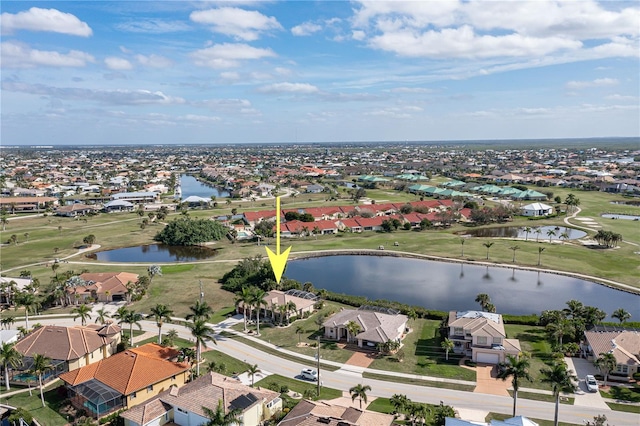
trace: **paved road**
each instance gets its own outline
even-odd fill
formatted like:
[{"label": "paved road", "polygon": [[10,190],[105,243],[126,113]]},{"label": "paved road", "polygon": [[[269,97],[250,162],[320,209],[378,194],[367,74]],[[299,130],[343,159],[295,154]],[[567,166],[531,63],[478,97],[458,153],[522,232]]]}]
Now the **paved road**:
[{"label": "paved road", "polygon": [[[370,396],[389,397],[397,393],[408,395],[411,400],[428,403],[437,404],[441,401],[457,408],[497,412],[510,414],[512,410],[512,399],[508,397],[420,386],[362,378],[361,374],[353,368],[334,371],[321,371],[321,379],[324,386],[346,391],[351,387],[359,383],[371,386]],[[211,348],[251,364],[257,364],[262,370],[288,377],[295,377],[305,365],[262,352],[235,339],[217,335],[217,345],[209,344]],[[606,411],[599,407],[560,405],[559,421],[583,425],[583,420],[592,420],[595,415],[606,414],[609,424],[620,426],[638,426],[638,414],[625,413],[616,411]],[[553,420],[554,410],[554,403],[529,400],[520,398],[518,402],[518,414],[535,418]],[[68,318],[44,319],[36,317],[32,319],[43,324],[70,325],[79,324]],[[189,331],[184,327],[173,324],[166,324],[163,330],[175,329],[180,337],[190,339]],[[144,331],[157,331],[156,323],[149,321],[141,321]],[[214,325],[215,330],[219,332],[229,327],[229,324]],[[16,321],[16,326],[23,325]]]}]

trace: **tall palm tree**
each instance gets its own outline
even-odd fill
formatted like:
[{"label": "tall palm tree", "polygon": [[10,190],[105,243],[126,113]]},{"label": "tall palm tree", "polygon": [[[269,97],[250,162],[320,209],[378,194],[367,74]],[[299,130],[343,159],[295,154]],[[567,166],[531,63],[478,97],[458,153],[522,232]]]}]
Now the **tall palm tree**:
[{"label": "tall palm tree", "polygon": [[301,333],[302,335],[305,331],[304,327],[302,326],[297,326],[295,330],[295,332],[298,336],[299,344],[301,343]]},{"label": "tall palm tree", "polygon": [[150,265],[147,270],[149,279],[150,283],[156,275],[162,276],[162,270],[160,266],[155,264],[154,265]]},{"label": "tall palm tree", "polygon": [[242,410],[238,408],[234,408],[225,413],[225,408],[224,408],[222,399],[218,399],[218,404],[216,410],[212,410],[208,407],[202,406],[202,410],[208,418],[208,421],[204,424],[207,426],[232,426],[240,423],[240,417],[242,413]]},{"label": "tall palm tree", "polygon": [[356,335],[359,333],[361,328],[359,324],[354,321],[349,321],[346,326],[346,328],[351,338],[347,340],[355,340]]},{"label": "tall palm tree", "polygon": [[448,355],[451,350],[453,350],[454,346],[454,342],[447,338],[446,338],[442,340],[441,345],[442,349],[445,350],[445,358],[448,362]]},{"label": "tall palm tree", "polygon": [[500,364],[501,369],[499,370],[498,377],[504,381],[511,377],[511,382],[513,389],[513,412],[512,416],[516,417],[516,411],[518,392],[521,380],[533,381],[531,375],[529,374],[530,360],[529,356],[525,354],[521,354],[520,357],[510,355],[506,355],[507,361]]},{"label": "tall palm tree", "polygon": [[528,237],[529,233],[533,232],[531,227],[524,227],[525,239],[525,241],[528,241]]},{"label": "tall palm tree", "polygon": [[91,312],[92,308],[88,305],[84,303],[71,310],[71,313],[75,314],[73,318],[75,322],[75,320],[80,317],[81,321],[81,326],[85,326],[87,322],[87,319],[91,319]]},{"label": "tall palm tree", "polygon": [[538,247],[538,261],[537,265],[540,266],[541,264],[541,253],[546,249],[543,247]]},{"label": "tall palm tree", "polygon": [[489,252],[490,248],[494,245],[494,242],[486,242],[482,244],[487,248],[486,257],[487,261],[489,258]]},{"label": "tall palm tree", "polygon": [[620,308],[615,310],[611,316],[613,318],[618,319],[621,324],[625,322],[631,318],[631,314],[623,308]]},{"label": "tall palm tree", "polygon": [[509,248],[513,251],[513,255],[512,262],[515,263],[516,259],[516,251],[520,249],[521,248],[517,245],[513,246],[512,246]]},{"label": "tall palm tree", "polygon": [[260,321],[260,311],[263,306],[267,306],[267,303],[265,299],[267,295],[267,292],[257,287],[256,286],[253,290],[252,304],[256,309],[256,334],[260,336],[260,329],[259,331]]},{"label": "tall palm tree", "polygon": [[539,242],[539,237],[542,232],[542,229],[540,227],[536,227],[534,230],[534,231],[536,234],[536,242]]},{"label": "tall palm tree", "polygon": [[33,357],[33,363],[30,369],[30,372],[38,376],[40,392],[42,406],[45,407],[45,403],[43,393],[43,381],[42,383],[43,374],[47,371],[52,368],[51,358],[45,356],[40,354],[35,354]]},{"label": "tall palm tree", "polygon": [[481,293],[476,296],[475,302],[480,304],[481,307],[483,311],[484,311],[489,303],[491,303],[490,297],[489,295],[484,293]]},{"label": "tall palm tree", "polygon": [[554,364],[551,368],[543,369],[541,370],[542,378],[542,382],[551,384],[552,392],[555,398],[555,405],[554,426],[558,426],[558,415],[560,394],[574,392],[578,389],[574,382],[577,378],[564,362],[560,362]]},{"label": "tall palm tree", "polygon": [[240,293],[236,295],[235,302],[235,306],[237,307],[241,305],[242,309],[244,324],[244,331],[247,332],[247,317],[246,313],[248,308],[251,313],[251,302],[253,297],[252,290],[248,287],[243,287],[240,292]]},{"label": "tall palm tree", "polygon": [[253,364],[255,365],[250,365],[248,369],[247,368],[247,372],[251,377],[251,387],[255,386],[254,385],[254,382],[255,374],[260,373],[261,371],[257,364]]},{"label": "tall palm tree", "polygon": [[6,390],[10,392],[9,375],[9,369],[19,367],[22,363],[23,355],[15,349],[14,344],[12,343],[3,342],[0,348],[0,362],[3,368],[5,375],[5,382]]},{"label": "tall palm tree", "polygon": [[197,300],[195,304],[189,307],[191,313],[184,318],[189,321],[194,320],[202,319],[206,321],[210,318],[213,313],[213,309],[208,305],[206,301],[201,301]]},{"label": "tall palm tree", "polygon": [[26,292],[21,292],[16,295],[15,300],[15,304],[18,306],[23,306],[25,311],[25,328],[29,331],[29,314],[31,311],[36,312],[40,305],[36,298],[34,294]]},{"label": "tall palm tree", "polygon": [[150,309],[151,314],[147,318],[153,317],[156,322],[158,329],[158,345],[162,344],[162,327],[165,320],[169,321],[173,312],[170,308],[163,304],[158,304]]},{"label": "tall palm tree", "polygon": [[557,235],[555,231],[553,229],[549,229],[546,234],[549,238],[549,242],[551,242],[553,237]]},{"label": "tall palm tree", "polygon": [[136,325],[140,331],[142,328],[140,322],[143,318],[143,315],[132,310],[124,309],[121,313],[117,313],[117,314],[113,316],[119,319],[118,324],[124,323],[129,324],[129,335],[130,339],[129,345],[133,347],[133,325]]},{"label": "tall palm tree", "polygon": [[360,400],[359,401],[360,409],[362,409],[362,402],[367,403],[367,392],[371,390],[371,386],[359,384],[349,389],[353,402],[356,398]]},{"label": "tall palm tree", "polygon": [[207,324],[205,319],[201,318],[196,318],[198,319],[194,319],[192,323],[187,324],[187,326],[190,330],[196,344],[196,376],[200,376],[200,371],[201,351],[202,345],[209,341],[214,342],[212,343],[217,344],[217,340],[213,337],[214,329]]},{"label": "tall palm tree", "polygon": [[605,353],[601,353],[598,357],[594,362],[595,366],[601,371],[604,377],[604,386],[607,387],[607,380],[610,372],[616,369],[617,363],[615,356],[610,352]]},{"label": "tall palm tree", "polygon": [[460,240],[461,248],[461,257],[464,257],[464,245],[466,241],[465,238],[461,238]]},{"label": "tall palm tree", "polygon": [[105,324],[110,316],[108,312],[103,308],[101,308],[96,311],[96,316],[95,323]]},{"label": "tall palm tree", "polygon": [[393,407],[394,407],[394,411],[399,414],[403,412],[411,402],[407,396],[402,394],[395,394],[390,398],[390,402]]},{"label": "tall palm tree", "polygon": [[164,339],[163,344],[170,347],[174,346],[175,340],[178,336],[178,332],[174,329],[170,329],[165,335]]}]

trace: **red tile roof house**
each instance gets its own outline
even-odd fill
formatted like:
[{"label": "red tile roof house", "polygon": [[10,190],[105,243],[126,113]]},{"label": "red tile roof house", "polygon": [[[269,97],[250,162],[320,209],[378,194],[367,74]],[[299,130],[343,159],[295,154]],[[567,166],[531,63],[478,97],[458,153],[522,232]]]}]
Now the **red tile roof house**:
[{"label": "red tile roof house", "polygon": [[126,299],[127,287],[127,283],[135,283],[139,278],[138,274],[123,272],[112,273],[107,272],[103,273],[85,273],[78,276],[88,284],[84,286],[80,286],[67,290],[75,295],[77,301],[81,302],[92,299],[102,302],[122,301]]},{"label": "red tile roof house", "polygon": [[[292,289],[285,292],[278,290],[272,290],[268,292],[264,299],[268,303],[261,312],[261,318],[271,318],[274,322],[279,315],[278,306],[285,306],[291,302],[295,307],[288,315],[293,314],[299,318],[304,318],[306,313],[310,314],[314,312],[316,303],[319,299],[315,294],[299,290]],[[236,308],[236,312],[240,314],[244,309],[244,305],[241,301]],[[248,307],[247,311],[252,309]],[[247,316],[249,315],[248,311]]]},{"label": "red tile roof house", "polygon": [[363,230],[362,226],[354,219],[352,218],[347,218],[345,219],[340,219],[340,220],[336,222],[336,224],[340,230],[344,231],[355,232],[362,232]]},{"label": "red tile roof house", "polygon": [[244,385],[238,381],[216,373],[211,372],[187,384],[180,388],[172,387],[158,395],[154,398],[119,415],[124,419],[125,426],[159,426],[170,423],[180,426],[194,426],[206,424],[209,420],[203,409],[205,407],[215,412],[220,402],[226,413],[234,409],[240,410],[240,424],[247,426],[257,426],[269,419],[276,413],[282,410],[282,401],[279,393],[268,389],[258,387],[254,388]]},{"label": "red tile roof house", "polygon": [[154,343],[150,343],[139,347],[126,350],[98,362],[60,375],[59,378],[65,383],[71,402],[76,408],[88,411],[92,417],[99,418],[124,408],[128,409],[144,402],[173,386],[182,387],[189,379],[190,364],[175,362],[179,352],[175,349],[163,347]]},{"label": "red tile roof house", "polygon": [[[407,330],[407,326],[408,316],[393,312],[388,313],[371,310],[366,307],[362,307],[356,310],[352,309],[343,309],[325,320],[323,324],[325,338],[329,339],[340,340],[345,339],[349,342],[356,342],[358,347],[375,349],[379,343],[385,343],[388,341],[395,341],[400,343]],[[356,323],[359,327],[359,332],[354,336],[348,331],[347,326],[352,321]]]},{"label": "red tile roof house", "polygon": [[521,351],[519,340],[506,338],[503,320],[501,314],[475,311],[450,311],[447,325],[449,338],[454,344],[453,352],[471,357],[474,362],[489,364],[497,364],[505,361],[507,354],[517,356]]},{"label": "red tile roof house", "polygon": [[51,325],[47,325],[36,329],[18,341],[15,346],[16,350],[23,355],[25,359],[19,371],[15,372],[10,381],[19,384],[23,384],[27,375],[21,372],[29,369],[35,353],[49,357],[54,368],[46,374],[46,378],[52,378],[62,373],[82,367],[109,357],[116,352],[116,348],[121,340],[120,326],[112,323],[108,323],[104,325],[92,324],[85,326],[64,327]]},{"label": "red tile roof house", "polygon": [[364,410],[352,407],[345,407],[324,401],[313,401],[303,400],[295,406],[279,424],[279,426],[315,426],[319,425],[338,426],[390,426],[394,424],[395,417],[393,415]]}]

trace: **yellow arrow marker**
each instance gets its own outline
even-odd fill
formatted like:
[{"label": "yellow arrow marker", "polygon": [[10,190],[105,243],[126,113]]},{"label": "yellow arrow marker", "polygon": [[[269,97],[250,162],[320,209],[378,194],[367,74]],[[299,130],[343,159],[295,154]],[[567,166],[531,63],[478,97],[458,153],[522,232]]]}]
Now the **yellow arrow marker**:
[{"label": "yellow arrow marker", "polygon": [[287,261],[291,247],[287,248],[284,253],[280,253],[280,197],[276,197],[276,253],[275,253],[267,247],[265,247],[277,282],[280,283]]}]

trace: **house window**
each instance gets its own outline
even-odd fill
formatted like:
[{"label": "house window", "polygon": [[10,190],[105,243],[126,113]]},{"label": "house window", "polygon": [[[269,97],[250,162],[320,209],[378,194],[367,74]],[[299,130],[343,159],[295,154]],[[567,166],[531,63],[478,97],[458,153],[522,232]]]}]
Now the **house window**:
[{"label": "house window", "polygon": [[171,378],[172,381],[175,381],[176,377],[174,374]]},{"label": "house window", "polygon": [[151,385],[147,387],[147,392],[149,392],[153,391],[153,385]]},{"label": "house window", "polygon": [[493,344],[501,344],[502,342],[502,338],[500,337],[493,337],[493,341],[492,339]]},{"label": "house window", "polygon": [[477,339],[477,344],[480,345],[486,345],[487,343],[487,337],[485,336],[478,336]]},{"label": "house window", "polygon": [[132,398],[132,400],[136,398],[137,397],[137,393],[135,392],[133,392],[130,397],[131,400]]},{"label": "house window", "polygon": [[622,364],[618,364],[616,367],[616,371],[617,373],[626,374],[624,375],[628,374],[628,365]]},{"label": "house window", "polygon": [[454,327],[454,335],[463,335],[463,331],[464,332],[462,327]]},{"label": "house window", "polygon": [[177,411],[181,413],[187,414],[187,411],[178,407],[176,407]]}]

